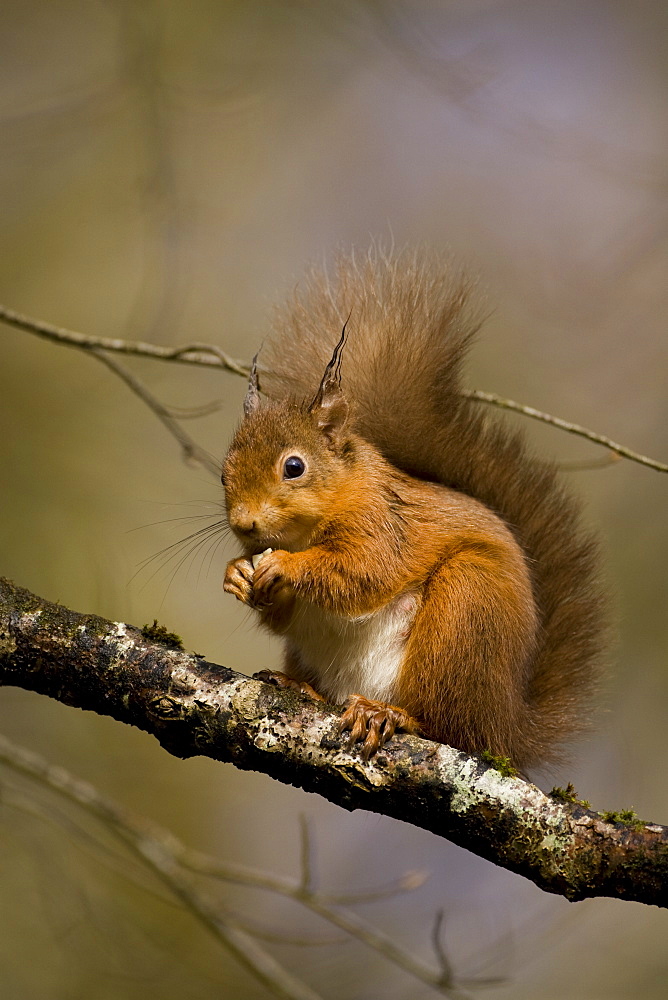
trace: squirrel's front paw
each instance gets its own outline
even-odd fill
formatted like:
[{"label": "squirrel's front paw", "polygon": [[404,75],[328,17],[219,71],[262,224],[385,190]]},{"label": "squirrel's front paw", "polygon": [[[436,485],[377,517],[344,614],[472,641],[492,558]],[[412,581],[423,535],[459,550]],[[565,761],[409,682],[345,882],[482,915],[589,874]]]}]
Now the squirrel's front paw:
[{"label": "squirrel's front paw", "polygon": [[254,570],[251,561],[242,557],[229,562],[227,566],[223,586],[224,591],[232,594],[239,600],[248,605],[253,605],[253,582]]},{"label": "squirrel's front paw", "polygon": [[253,604],[259,608],[267,608],[293,590],[287,576],[287,563],[292,557],[290,553],[282,550],[274,550],[266,553],[258,563],[252,579],[253,585]]}]

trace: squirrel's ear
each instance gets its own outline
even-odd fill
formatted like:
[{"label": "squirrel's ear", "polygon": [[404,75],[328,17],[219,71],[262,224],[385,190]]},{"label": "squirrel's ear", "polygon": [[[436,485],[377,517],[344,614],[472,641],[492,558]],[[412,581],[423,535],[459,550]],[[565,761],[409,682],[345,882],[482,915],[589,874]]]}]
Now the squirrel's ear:
[{"label": "squirrel's ear", "polygon": [[260,398],[258,385],[257,364],[258,353],[257,352],[252,361],[247,392],[243,405],[244,416],[248,417],[260,407]]},{"label": "squirrel's ear", "polygon": [[332,444],[336,444],[338,439],[346,424],[349,411],[348,404],[338,384],[331,383],[323,389],[319,391],[314,401],[309,408],[318,429],[328,440]]},{"label": "squirrel's ear", "polygon": [[346,338],[346,323],[344,325],[341,337],[335,348],[333,355],[327,366],[317,393],[309,407],[309,412],[314,418],[318,429],[328,438],[331,443],[335,443],[346,423],[348,418],[349,408],[341,389],[341,356]]}]

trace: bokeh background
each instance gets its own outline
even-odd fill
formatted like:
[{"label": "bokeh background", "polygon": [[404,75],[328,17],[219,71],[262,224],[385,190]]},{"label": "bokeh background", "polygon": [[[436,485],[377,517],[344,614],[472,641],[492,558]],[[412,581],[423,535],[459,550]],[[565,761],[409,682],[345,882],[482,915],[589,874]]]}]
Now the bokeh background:
[{"label": "bokeh background", "polygon": [[[666,130],[667,7],[653,1],[343,0],[320,2],[10,0],[3,4],[0,70],[0,301],[18,310],[80,331],[177,344],[194,340],[218,343],[236,357],[248,358],[262,339],[271,306],[293,288],[307,261],[324,259],[339,245],[365,248],[371,238],[448,248],[480,276],[490,316],[469,368],[469,385],[501,393],[590,427],[666,461]],[[422,888],[359,911],[406,947],[427,959],[434,912],[444,908],[448,951],[457,972],[504,978],[484,994],[492,1000],[665,998],[668,988],[665,913],[638,904],[596,899],[573,905],[422,831],[389,819],[346,812],[298,790],[206,760],[177,761],[145,734],[16,689],[0,691],[0,725],[7,735],[88,779],[126,805],[166,825],[192,846],[278,874],[298,867],[299,816],[306,813],[315,833],[318,877],[324,889],[343,891],[385,883],[412,869],[431,873]],[[184,467],[176,445],[143,404],[94,359],[0,327],[0,571],[35,592],[78,609],[141,625],[157,617],[208,658],[247,672],[277,663],[278,647],[255,632],[244,608],[222,593],[221,579],[232,544],[197,551],[183,563],[143,562],[203,524],[187,517],[215,512],[221,488],[202,471]],[[268,994],[86,819],[3,770],[0,804],[0,976],[3,995],[14,1000],[263,998]],[[577,749],[573,764],[541,780],[546,788],[569,781],[599,809],[635,808],[642,818],[668,822],[665,757],[668,708],[665,593],[667,477],[636,464],[620,462],[603,467],[564,470],[600,534],[618,634],[594,735]],[[395,1000],[432,995],[357,943],[266,945],[325,997]],[[241,404],[244,385],[236,376],[136,359],[131,367],[164,402],[189,408],[220,399],[220,409],[187,427],[213,454],[222,455]],[[331,941],[332,933],[281,900],[222,887],[215,898],[261,926]],[[595,462],[606,455],[583,441],[523,420],[536,448],[566,464]]]}]

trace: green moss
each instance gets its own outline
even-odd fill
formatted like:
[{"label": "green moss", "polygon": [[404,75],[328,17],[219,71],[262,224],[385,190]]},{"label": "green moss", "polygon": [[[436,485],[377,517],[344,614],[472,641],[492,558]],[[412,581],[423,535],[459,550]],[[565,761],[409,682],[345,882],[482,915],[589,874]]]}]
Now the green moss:
[{"label": "green moss", "polygon": [[479,756],[484,762],[495,769],[504,777],[517,777],[519,773],[515,767],[513,766],[509,757],[493,755],[490,750],[483,750]]},{"label": "green moss", "polygon": [[610,823],[620,823],[628,826],[632,829],[637,830],[641,829],[647,824],[638,817],[633,809],[627,809],[616,811],[605,811],[600,813],[603,820]]},{"label": "green moss", "polygon": [[158,623],[155,618],[152,625],[145,624],[141,631],[142,635],[147,639],[161,643],[172,648],[183,650],[184,646],[182,639],[178,634],[168,631],[166,627]]},{"label": "green moss", "polygon": [[[633,809],[616,811],[605,811],[598,813],[605,822],[624,824],[635,830],[639,830],[645,826],[645,822],[638,817]],[[587,809],[591,808],[590,801],[579,799],[573,784],[569,782],[565,788],[555,786],[549,794],[551,798],[561,802],[577,805]]]},{"label": "green moss", "polygon": [[548,796],[558,801],[575,804],[587,809],[591,808],[590,800],[579,799],[573,784],[569,782],[565,789],[559,786],[554,786]]}]

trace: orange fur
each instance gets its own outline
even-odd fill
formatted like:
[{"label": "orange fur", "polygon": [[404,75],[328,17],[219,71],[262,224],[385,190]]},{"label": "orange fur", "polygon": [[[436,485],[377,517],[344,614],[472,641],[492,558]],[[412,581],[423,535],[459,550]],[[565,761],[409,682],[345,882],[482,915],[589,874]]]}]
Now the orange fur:
[{"label": "orange fur", "polygon": [[[226,458],[223,477],[230,523],[242,542],[247,557],[271,547],[246,584],[229,567],[225,588],[261,609],[263,624],[286,638],[285,672],[331,698],[382,690],[378,713],[362,708],[377,733],[385,702],[387,726],[403,710],[416,718],[427,736],[470,752],[488,749],[524,767],[557,757],[558,744],[581,728],[583,699],[592,687],[602,626],[592,542],[577,529],[577,505],[558,486],[553,468],[528,455],[520,436],[512,434],[458,394],[460,358],[471,337],[466,286],[417,256],[391,259],[374,252],[360,264],[342,259],[335,283],[318,274],[284,314],[266,355],[262,386],[272,401],[262,405],[252,398]],[[331,365],[322,377],[343,321],[351,310],[350,333],[343,357],[342,389]],[[285,479],[285,460],[292,455],[305,465],[303,476]],[[371,690],[347,691],[347,671]],[[383,743],[367,737],[366,753]]]}]

